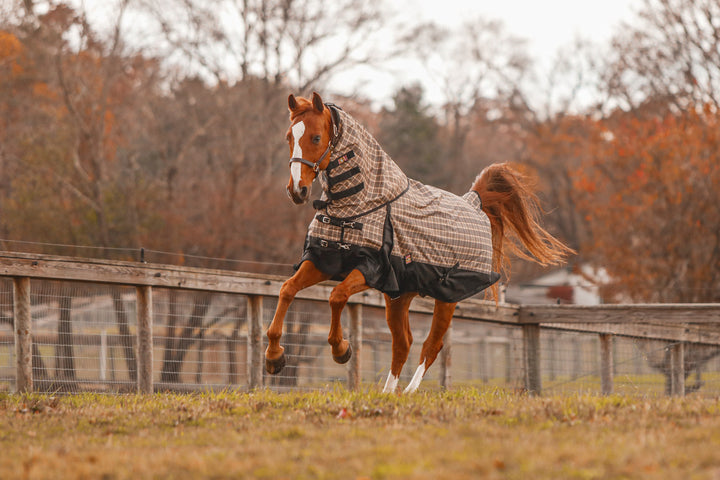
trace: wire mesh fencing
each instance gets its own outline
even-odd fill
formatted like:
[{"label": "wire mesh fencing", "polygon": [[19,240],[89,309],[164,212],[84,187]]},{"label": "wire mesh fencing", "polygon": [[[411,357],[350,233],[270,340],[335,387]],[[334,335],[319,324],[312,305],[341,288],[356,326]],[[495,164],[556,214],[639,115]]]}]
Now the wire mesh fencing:
[{"label": "wire mesh fencing", "polygon": [[[563,331],[553,329],[542,329],[542,351],[543,393],[558,393],[577,392],[602,393],[601,341],[598,333]],[[677,341],[661,340],[625,335],[613,335],[611,346],[611,356],[613,392],[621,394],[671,395],[672,347],[678,345]],[[683,356],[685,392],[714,396],[720,393],[720,346],[716,345],[684,342]]]},{"label": "wire mesh fencing", "polygon": [[[41,280],[33,280],[31,292],[32,342],[32,371],[35,392],[136,392],[138,383],[137,296],[134,287],[107,284]],[[246,295],[163,288],[153,288],[153,382],[156,390],[187,391],[233,389],[247,389],[250,380],[249,303]],[[427,374],[422,388],[440,388],[441,375],[450,377],[452,385],[472,385],[485,388],[525,389],[527,372],[523,352],[525,347],[521,325],[455,318],[449,340],[451,357],[446,374],[437,361]],[[334,363],[327,340],[330,312],[327,302],[296,300],[287,314],[282,342],[289,363],[278,376],[263,375],[262,385],[275,391],[325,389],[348,382],[348,366]],[[540,333],[540,380],[544,394],[575,392],[603,392],[603,347],[599,333],[542,326]],[[616,393],[663,395],[669,392],[673,346],[678,342],[628,335],[613,335],[610,346],[613,389]],[[391,364],[392,343],[383,308],[364,306],[362,312],[362,344],[358,352],[362,388],[382,388]],[[720,395],[720,346],[711,344],[684,342],[683,354],[685,392],[705,395]],[[0,390],[15,390],[16,368],[13,323],[13,280],[0,277]],[[420,351],[431,324],[431,314],[412,312],[410,318],[414,342],[400,380],[401,385],[408,383],[419,361]],[[275,311],[276,298],[264,297],[262,324],[265,331]],[[344,311],[342,322],[346,338],[349,330],[349,317]]]}]

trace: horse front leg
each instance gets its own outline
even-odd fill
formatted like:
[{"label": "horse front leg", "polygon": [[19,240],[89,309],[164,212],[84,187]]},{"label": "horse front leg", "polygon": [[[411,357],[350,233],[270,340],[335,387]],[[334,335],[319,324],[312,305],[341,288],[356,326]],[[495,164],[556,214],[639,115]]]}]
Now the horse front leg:
[{"label": "horse front leg", "polygon": [[418,388],[426,372],[435,360],[443,345],[443,338],[450,325],[457,303],[447,303],[436,300],[434,309],[433,318],[430,330],[421,350],[420,363],[412,379],[404,391],[404,393],[412,393]]},{"label": "horse front leg", "polygon": [[402,369],[408,357],[413,340],[409,324],[409,307],[413,299],[418,293],[407,293],[395,299],[391,299],[388,295],[385,295],[386,307],[386,320],[392,336],[392,361],[390,370],[382,393],[394,393],[396,389]]},{"label": "horse front leg", "polygon": [[344,307],[352,295],[363,291],[369,288],[366,284],[364,275],[358,270],[354,269],[347,276],[340,284],[335,287],[331,293],[329,300],[331,311],[331,322],[330,331],[328,337],[328,342],[331,346],[333,358],[335,362],[342,364],[346,363],[351,358],[352,350],[348,340],[344,339],[341,324],[341,314]]},{"label": "horse front leg", "polygon": [[303,289],[328,279],[330,277],[318,270],[313,263],[309,261],[305,261],[291,278],[284,282],[280,290],[276,311],[273,319],[267,331],[268,342],[268,346],[265,353],[267,372],[271,374],[278,374],[286,364],[286,359],[284,353],[284,347],[280,346],[280,339],[282,335],[284,319],[290,305],[298,292]]}]

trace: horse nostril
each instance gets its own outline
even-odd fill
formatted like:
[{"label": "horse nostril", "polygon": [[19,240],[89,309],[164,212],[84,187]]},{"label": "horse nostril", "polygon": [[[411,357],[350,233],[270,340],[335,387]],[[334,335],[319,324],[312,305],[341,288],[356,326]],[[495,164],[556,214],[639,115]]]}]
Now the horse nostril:
[{"label": "horse nostril", "polygon": [[308,193],[308,189],[306,186],[302,186],[300,190],[301,197],[306,197]]}]

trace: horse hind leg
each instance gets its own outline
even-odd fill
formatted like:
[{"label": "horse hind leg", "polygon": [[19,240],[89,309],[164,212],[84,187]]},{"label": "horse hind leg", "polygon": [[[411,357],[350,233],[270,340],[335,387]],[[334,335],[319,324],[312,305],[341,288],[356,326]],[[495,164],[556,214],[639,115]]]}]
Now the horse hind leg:
[{"label": "horse hind leg", "polygon": [[407,293],[395,299],[391,299],[385,294],[386,306],[386,320],[392,336],[392,361],[390,370],[382,393],[394,393],[396,389],[402,369],[408,357],[413,340],[409,325],[409,307],[412,300],[417,294],[413,293]]},{"label": "horse hind leg", "polygon": [[411,393],[417,390],[426,372],[435,360],[443,345],[443,338],[449,327],[456,307],[456,303],[447,303],[436,300],[431,327],[426,340],[423,345],[421,352],[419,365],[409,384],[404,391],[404,393]]}]

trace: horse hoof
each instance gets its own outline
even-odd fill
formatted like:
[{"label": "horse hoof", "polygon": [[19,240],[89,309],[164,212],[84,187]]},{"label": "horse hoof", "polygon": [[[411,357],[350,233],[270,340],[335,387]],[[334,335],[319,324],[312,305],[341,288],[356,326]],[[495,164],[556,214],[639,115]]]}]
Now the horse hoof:
[{"label": "horse hoof", "polygon": [[272,375],[276,375],[283,369],[286,364],[286,358],[284,352],[281,356],[276,359],[270,359],[266,358],[265,364],[267,372]]},{"label": "horse hoof", "polygon": [[339,364],[344,364],[348,362],[352,356],[352,349],[350,344],[348,344],[348,347],[346,351],[343,355],[339,356],[333,356],[334,361]]}]

